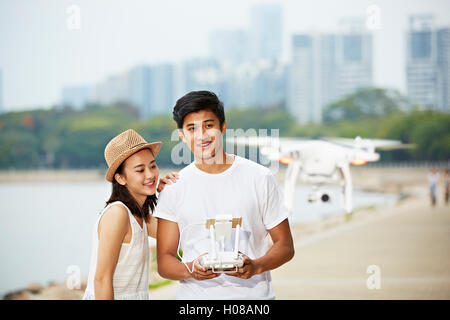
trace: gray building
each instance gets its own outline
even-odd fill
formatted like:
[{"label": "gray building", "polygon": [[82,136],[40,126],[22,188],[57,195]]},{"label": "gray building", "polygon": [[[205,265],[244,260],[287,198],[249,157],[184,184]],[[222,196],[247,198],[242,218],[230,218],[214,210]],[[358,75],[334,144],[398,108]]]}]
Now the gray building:
[{"label": "gray building", "polygon": [[250,51],[252,59],[279,59],[282,53],[282,7],[278,4],[260,4],[262,5],[257,5],[251,8],[250,17],[250,25],[249,34],[250,38],[249,42],[251,47]]},{"label": "gray building", "polygon": [[255,80],[255,91],[254,104],[260,108],[273,107],[282,104],[284,105],[286,101],[287,89],[287,83],[286,66],[276,60],[269,61],[271,62],[260,63],[257,66],[258,73]]},{"label": "gray building", "polygon": [[98,84],[93,88],[93,92],[92,96],[93,102],[99,103],[104,105],[108,105],[120,101],[129,101],[129,79],[128,72],[124,72],[117,75],[113,75],[108,77],[103,81]]},{"label": "gray building", "polygon": [[86,86],[80,86],[64,87],[62,90],[62,104],[71,106],[74,110],[80,110],[87,104],[92,101],[92,87],[84,85]]},{"label": "gray building", "polygon": [[290,112],[296,119],[299,123],[304,124],[311,122],[320,122],[320,119],[315,119],[314,114],[320,106],[317,95],[319,88],[316,84],[320,79],[320,73],[318,69],[317,63],[319,51],[317,46],[318,40],[316,36],[304,34],[298,34],[292,36],[292,59],[288,74],[288,101],[287,105]]},{"label": "gray building", "polygon": [[328,101],[324,101],[325,105],[333,101],[353,93],[359,89],[373,86],[373,65],[372,42],[372,34],[367,31],[363,20],[351,18],[349,19],[342,19],[340,24],[341,32],[336,35],[335,51],[336,55],[336,64],[337,70],[333,70],[336,74],[336,83],[337,87],[335,92],[335,96]]},{"label": "gray building", "polygon": [[274,60],[260,60],[254,63],[244,63],[229,69],[222,68],[222,74],[226,75],[225,82],[225,87],[223,99],[224,103],[229,107],[255,107],[260,109],[277,106],[286,102],[286,66]]},{"label": "gray building", "polygon": [[443,111],[450,111],[450,28],[442,28],[437,31],[437,42],[438,54],[437,61],[441,71],[441,83],[439,88],[438,97],[438,108]]},{"label": "gray building", "polygon": [[164,113],[171,113],[173,107],[175,103],[175,99],[174,94],[175,94],[174,85],[174,70],[173,65],[169,64],[159,64],[151,66],[150,85],[150,115],[154,115]]},{"label": "gray building", "polygon": [[344,19],[341,24],[339,34],[297,34],[292,36],[292,58],[288,73],[288,98],[287,105],[289,110],[300,124],[313,123],[321,123],[324,109],[331,103],[362,88],[373,86],[373,72],[372,35],[365,29],[361,19]]},{"label": "gray building", "polygon": [[132,68],[128,73],[128,100],[134,105],[139,108],[141,117],[146,118],[162,113],[166,113],[170,112],[174,104],[174,74],[173,66],[169,64],[159,64],[155,65],[142,65]]},{"label": "gray building", "polygon": [[446,111],[450,111],[450,101],[449,97],[450,87],[450,28],[442,28],[439,29],[434,27],[434,20],[432,15],[416,15],[410,17],[410,26],[407,36],[407,63],[406,67],[407,89],[408,97],[411,103],[417,105],[423,109],[430,109]]},{"label": "gray building", "polygon": [[135,106],[140,109],[140,117],[145,118],[150,117],[152,113],[151,106],[151,70],[150,66],[144,65],[140,65],[132,68],[128,73],[128,100]]},{"label": "gray building", "polygon": [[216,93],[221,99],[228,94],[226,84],[226,75],[222,72],[220,62],[214,59],[195,58],[184,62],[181,67],[181,84],[180,93],[183,95],[191,91],[206,90]]},{"label": "gray building", "polygon": [[211,59],[235,65],[240,64],[246,61],[250,58],[249,51],[250,53],[249,33],[245,30],[215,30],[210,33],[208,39],[209,55]]},{"label": "gray building", "polygon": [[275,60],[266,60],[262,59],[254,62],[249,61],[235,65],[234,64],[222,63],[213,59],[194,59],[185,62],[182,67],[182,71],[180,74],[182,85],[178,93],[179,97],[191,91],[202,90],[207,90],[216,93],[223,102],[227,108],[242,107],[264,108],[278,105],[285,102],[286,98],[286,66]]},{"label": "gray building", "polygon": [[110,76],[104,81],[95,86],[92,97],[93,102],[95,102],[107,105],[119,101],[128,102],[138,108],[141,118],[147,118],[162,113],[167,113],[171,111],[174,104],[174,67],[170,64],[158,64],[156,65],[138,65],[121,74]]},{"label": "gray building", "polygon": [[227,107],[251,107],[264,108],[285,103],[287,90],[286,65],[279,62],[282,54],[282,6],[278,4],[260,4],[252,7],[250,11],[250,23],[248,29],[222,30],[212,31],[209,35],[208,43],[209,49],[209,59],[194,59],[185,63],[182,70],[183,88],[180,92],[184,93],[194,90],[208,90],[216,92]]}]

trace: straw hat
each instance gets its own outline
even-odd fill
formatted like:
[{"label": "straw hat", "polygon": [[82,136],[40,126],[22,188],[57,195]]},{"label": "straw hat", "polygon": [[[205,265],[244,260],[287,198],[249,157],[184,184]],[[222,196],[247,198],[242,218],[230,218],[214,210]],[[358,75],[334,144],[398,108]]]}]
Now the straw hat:
[{"label": "straw hat", "polygon": [[112,183],[115,172],[122,162],[135,153],[141,150],[146,148],[151,150],[154,157],[156,157],[157,153],[158,153],[162,143],[160,142],[149,143],[143,138],[135,131],[133,129],[129,129],[115,137],[108,143],[105,149],[104,153],[106,161],[108,165],[108,169],[106,173],[106,180]]}]

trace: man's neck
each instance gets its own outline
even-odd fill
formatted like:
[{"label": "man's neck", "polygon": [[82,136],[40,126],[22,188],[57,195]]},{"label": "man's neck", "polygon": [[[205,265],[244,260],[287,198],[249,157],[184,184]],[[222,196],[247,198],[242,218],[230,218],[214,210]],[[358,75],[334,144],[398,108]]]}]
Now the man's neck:
[{"label": "man's neck", "polygon": [[230,168],[232,164],[235,160],[235,155],[226,154],[223,150],[220,156],[216,156],[212,158],[208,159],[195,159],[195,165],[198,169],[207,173],[214,174],[222,173],[223,172]]}]

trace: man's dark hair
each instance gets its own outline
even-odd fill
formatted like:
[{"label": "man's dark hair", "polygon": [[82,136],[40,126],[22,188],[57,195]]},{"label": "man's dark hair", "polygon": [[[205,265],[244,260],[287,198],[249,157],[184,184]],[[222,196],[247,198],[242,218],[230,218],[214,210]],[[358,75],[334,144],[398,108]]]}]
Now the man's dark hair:
[{"label": "man's dark hair", "polygon": [[177,100],[173,110],[173,118],[177,125],[180,130],[182,128],[184,119],[186,115],[193,112],[197,112],[203,110],[211,110],[219,119],[221,129],[225,119],[223,103],[219,99],[215,93],[208,91],[192,91]]}]

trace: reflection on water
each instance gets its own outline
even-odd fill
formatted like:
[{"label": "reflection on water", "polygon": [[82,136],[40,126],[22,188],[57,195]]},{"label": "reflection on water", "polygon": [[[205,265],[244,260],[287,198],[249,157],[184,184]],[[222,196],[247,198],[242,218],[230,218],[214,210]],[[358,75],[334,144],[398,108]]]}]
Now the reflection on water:
[{"label": "reflection on water", "polygon": [[[46,183],[0,183],[0,213],[1,217],[0,230],[0,297],[10,291],[25,287],[32,282],[39,282],[45,285],[50,281],[62,281],[67,278],[70,266],[74,265],[79,267],[82,275],[86,275],[88,271],[90,255],[92,230],[98,213],[103,209],[106,200],[110,194],[111,185],[106,182]],[[291,224],[316,220],[326,216],[344,212],[338,204],[330,205],[312,205],[307,203],[306,198],[311,187],[305,186],[297,186],[294,214],[291,219]],[[395,195],[371,193],[354,190],[354,207],[385,203],[391,203],[397,199]],[[327,188],[330,192],[332,201],[339,201],[339,188]]]},{"label": "reflection on water", "polygon": [[[327,186],[321,189],[327,192],[331,199],[326,203],[319,202],[313,203],[309,203],[307,199],[312,190],[312,187],[308,185],[301,185],[296,187],[293,213],[290,219],[291,224],[305,223],[314,221],[331,216],[344,213],[345,212],[341,203],[341,188],[337,186]],[[395,194],[372,192],[367,192],[353,187],[353,208],[355,209],[368,206],[379,205],[392,205],[398,200],[399,196]]]}]

